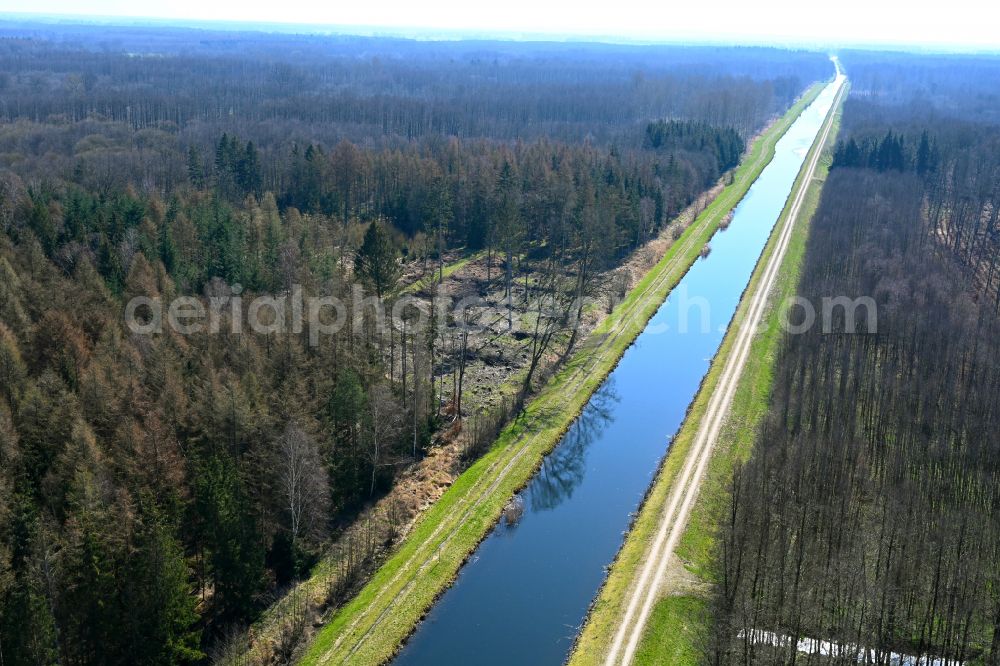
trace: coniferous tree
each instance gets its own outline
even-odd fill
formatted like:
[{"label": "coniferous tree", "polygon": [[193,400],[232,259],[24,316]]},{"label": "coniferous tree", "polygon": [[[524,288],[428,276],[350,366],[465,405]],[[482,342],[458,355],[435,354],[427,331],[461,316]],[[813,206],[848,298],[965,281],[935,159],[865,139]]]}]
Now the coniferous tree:
[{"label": "coniferous tree", "polygon": [[355,262],[355,268],[357,275],[371,287],[379,298],[383,297],[392,291],[395,287],[400,275],[400,267],[398,261],[398,252],[387,232],[379,222],[371,222],[366,231],[363,242],[356,255]]},{"label": "coniferous tree", "polygon": [[214,585],[212,605],[216,616],[224,623],[237,621],[251,616],[258,603],[257,597],[263,586],[263,550],[257,528],[237,466],[224,454],[211,454],[198,467],[195,480],[195,505]]},{"label": "coniferous tree", "polygon": [[196,188],[200,189],[204,187],[205,183],[205,175],[201,155],[196,146],[193,145],[189,147],[187,158],[187,167],[188,177],[192,185]]}]

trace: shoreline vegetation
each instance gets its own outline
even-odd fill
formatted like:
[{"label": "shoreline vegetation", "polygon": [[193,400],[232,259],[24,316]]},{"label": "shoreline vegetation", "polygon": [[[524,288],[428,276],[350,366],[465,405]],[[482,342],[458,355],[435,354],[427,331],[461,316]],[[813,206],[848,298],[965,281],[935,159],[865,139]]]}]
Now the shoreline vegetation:
[{"label": "shoreline vegetation", "polygon": [[[669,663],[680,666],[700,664],[710,620],[706,590],[713,584],[712,567],[716,523],[729,498],[727,483],[735,466],[750,455],[756,433],[768,407],[774,363],[781,340],[782,303],[795,294],[809,232],[809,223],[816,209],[829,166],[849,83],[845,83],[835,109],[831,131],[823,147],[815,143],[803,163],[804,167],[816,149],[823,151],[811,182],[802,183],[803,171],[798,175],[780,217],[773,230],[734,317],[734,322],[745,318],[750,300],[745,297],[756,289],[783,228],[793,222],[789,244],[768,299],[767,310],[755,335],[724,425],[709,462],[705,478],[671,563],[670,590],[664,590],[654,607],[634,659],[635,664]],[[738,325],[730,327],[623,545],[581,631],[568,664],[575,666],[604,663],[604,654],[613,637],[622,605],[657,527],[657,522],[699,427],[710,398],[735,341]],[[789,221],[789,210],[797,192],[807,186],[802,212],[796,221]]]},{"label": "shoreline vegetation", "polygon": [[819,94],[826,82],[812,84],[797,102],[752,144],[741,164],[734,171],[732,181],[698,217],[678,240],[594,332],[499,437],[491,449],[459,477],[436,503],[432,505],[359,593],[338,610],[318,632],[302,659],[303,664],[348,663],[381,663],[390,660],[443,590],[450,585],[464,561],[497,521],[512,494],[532,477],[542,459],[554,446],[666,296],[700,254],[702,248],[771,159],[775,144],[808,104]]}]

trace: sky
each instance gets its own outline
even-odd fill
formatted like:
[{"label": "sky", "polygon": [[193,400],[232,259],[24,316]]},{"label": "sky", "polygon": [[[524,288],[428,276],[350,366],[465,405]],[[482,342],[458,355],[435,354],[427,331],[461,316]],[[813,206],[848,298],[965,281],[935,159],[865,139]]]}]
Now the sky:
[{"label": "sky", "polygon": [[513,33],[524,38],[535,34],[600,37],[647,41],[713,41],[809,45],[820,47],[857,44],[909,45],[966,50],[1000,50],[1000,4],[992,0],[838,0],[831,2],[792,0],[503,0],[499,2],[479,0],[201,0],[37,0],[0,0],[0,12],[70,15],[114,16],[283,23],[346,27],[357,26],[424,31],[455,31],[482,34]]}]

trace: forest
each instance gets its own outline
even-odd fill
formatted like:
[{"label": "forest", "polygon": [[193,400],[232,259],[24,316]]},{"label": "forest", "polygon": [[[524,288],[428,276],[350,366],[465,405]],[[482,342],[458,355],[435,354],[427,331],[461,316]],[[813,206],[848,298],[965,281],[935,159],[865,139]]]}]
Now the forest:
[{"label": "forest", "polygon": [[[799,293],[818,308],[822,297],[874,297],[878,310],[859,309],[851,331],[844,308],[835,309],[826,333],[820,325],[786,338],[776,366],[769,412],[757,436],[753,457],[731,479],[731,500],[721,528],[713,606],[714,628],[705,648],[706,663],[1000,664],[1000,466],[996,433],[1000,413],[1000,119],[995,114],[1000,62],[989,58],[849,52],[840,55],[852,84],[833,161],[810,232]],[[833,646],[829,655],[820,657],[818,640]]]},{"label": "forest", "polygon": [[[601,279],[732,169],[754,135],[816,80],[830,76],[824,54],[759,48],[645,47],[561,43],[443,42],[155,27],[78,26],[8,20],[0,29],[0,664],[175,664],[208,662],[318,562],[338,536],[350,534],[344,576],[325,601],[339,604],[410,515],[389,513],[376,530],[366,508],[392,488],[399,475],[456,433],[475,440],[462,462],[468,464],[498,425],[479,420],[462,435],[462,420],[473,416],[459,381],[467,348],[458,332],[345,330],[315,345],[304,332],[244,333],[138,335],[126,328],[122,311],[133,296],[220,298],[287,293],[297,286],[316,294],[346,295],[356,281],[389,300],[437,275],[458,258],[484,257],[486,292],[506,293],[508,322],[513,293],[543,292],[561,303],[599,291]],[[536,364],[560,362],[578,339],[557,324],[543,326],[540,311],[526,337],[528,367],[518,398],[531,394]],[[955,238],[953,251],[983,260],[983,235],[970,206],[963,228],[943,206],[937,234]],[[953,167],[947,137],[934,135],[932,175]],[[519,405],[505,403],[496,420],[512,417]]]}]

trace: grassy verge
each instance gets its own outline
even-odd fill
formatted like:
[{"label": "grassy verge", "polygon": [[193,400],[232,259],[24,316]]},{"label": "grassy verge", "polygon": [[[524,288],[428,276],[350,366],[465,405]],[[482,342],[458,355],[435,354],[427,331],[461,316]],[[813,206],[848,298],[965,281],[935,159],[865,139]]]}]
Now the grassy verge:
[{"label": "grassy verge", "polygon": [[647,630],[634,658],[634,665],[639,666],[658,666],[663,664],[693,666],[702,663],[702,655],[699,647],[707,621],[708,605],[703,598],[693,595],[667,597],[657,603],[648,620]]},{"label": "grassy verge", "polygon": [[[822,156],[807,190],[800,219],[795,225],[760,327],[755,336],[724,427],[718,439],[688,525],[676,551],[686,570],[696,578],[687,586],[696,592],[662,598],[654,609],[635,658],[637,663],[701,664],[701,639],[706,635],[710,619],[706,600],[696,591],[711,586],[716,524],[728,500],[728,484],[735,466],[748,458],[769,402],[774,365],[781,341],[782,304],[796,291],[808,236],[809,223],[816,208],[829,163],[829,154]],[[631,585],[652,540],[674,480],[684,462],[736,338],[737,327],[730,327],[649,495],[593,607],[570,661],[571,666],[602,663],[607,645],[611,643]],[[790,196],[749,283],[748,291],[756,289],[782,229],[789,221]],[[827,154],[838,133],[840,115],[838,109],[825,150]],[[744,320],[750,299],[742,299],[736,317]],[[803,186],[801,172],[791,192]],[[822,149],[814,144],[811,151]]]},{"label": "grassy verge", "polygon": [[701,214],[689,228],[548,383],[514,423],[505,429],[489,452],[469,468],[429,510],[358,595],[335,613],[329,623],[319,631],[303,658],[302,664],[350,663],[377,664],[389,659],[441,592],[450,584],[464,561],[497,520],[508,498],[528,481],[547,452],[551,450],[603,380],[693,262],[728,211],[735,206],[773,156],[775,144],[801,112],[819,93],[824,84],[816,84],[777,122],[756,141],[734,174],[733,181]]}]

